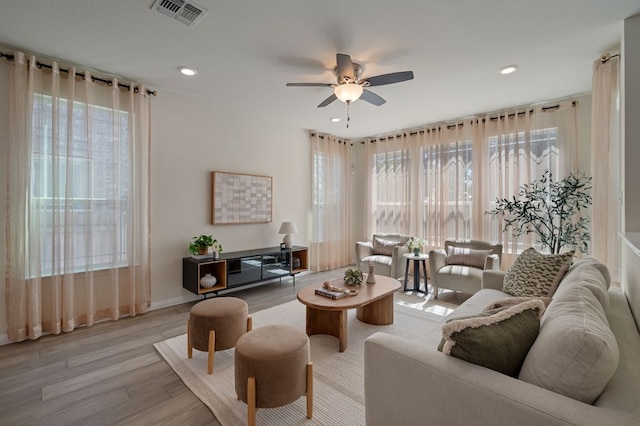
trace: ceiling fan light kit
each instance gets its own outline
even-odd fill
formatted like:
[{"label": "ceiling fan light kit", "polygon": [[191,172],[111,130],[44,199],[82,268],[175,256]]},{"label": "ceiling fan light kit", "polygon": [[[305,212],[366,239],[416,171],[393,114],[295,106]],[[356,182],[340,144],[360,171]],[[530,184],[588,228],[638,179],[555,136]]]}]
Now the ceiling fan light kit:
[{"label": "ceiling fan light kit", "polygon": [[348,103],[355,101],[359,99],[363,92],[363,88],[361,85],[353,83],[345,83],[335,87],[334,92],[336,96],[339,100],[343,102]]}]

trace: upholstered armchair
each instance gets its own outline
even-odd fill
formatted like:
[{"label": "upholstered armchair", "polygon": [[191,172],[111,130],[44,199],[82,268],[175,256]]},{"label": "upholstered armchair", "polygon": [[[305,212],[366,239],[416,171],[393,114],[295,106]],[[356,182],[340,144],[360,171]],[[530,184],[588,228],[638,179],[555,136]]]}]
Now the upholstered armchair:
[{"label": "upholstered armchair", "polygon": [[445,241],[444,249],[433,250],[429,251],[429,266],[434,298],[438,298],[439,289],[444,288],[460,292],[473,294],[483,288],[482,280],[483,270],[499,270],[500,266],[503,247],[499,244],[493,245],[487,242],[474,240],[458,241],[449,241]]},{"label": "upholstered armchair", "polygon": [[405,245],[410,237],[400,234],[374,234],[371,242],[356,242],[356,264],[361,271],[368,271],[369,262],[373,262],[375,274],[384,275],[394,278],[398,278],[404,274],[404,261],[403,254],[408,253],[410,249]]}]

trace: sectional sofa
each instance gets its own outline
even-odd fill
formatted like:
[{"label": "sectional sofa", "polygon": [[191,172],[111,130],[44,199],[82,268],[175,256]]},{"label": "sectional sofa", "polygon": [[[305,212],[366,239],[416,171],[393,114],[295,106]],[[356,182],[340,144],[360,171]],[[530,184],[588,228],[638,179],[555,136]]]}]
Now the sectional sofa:
[{"label": "sectional sofa", "polygon": [[[540,319],[539,331],[517,375],[513,377],[441,352],[437,348],[442,339],[442,332],[429,336],[430,345],[419,344],[382,332],[375,333],[365,341],[365,400],[367,425],[588,425],[640,425],[640,333],[624,293],[619,288],[610,288],[610,276],[605,266],[590,258],[574,263],[564,275]],[[475,315],[497,301],[512,297],[502,291],[505,272],[485,272],[482,289],[471,297],[450,315],[448,319]]]}]

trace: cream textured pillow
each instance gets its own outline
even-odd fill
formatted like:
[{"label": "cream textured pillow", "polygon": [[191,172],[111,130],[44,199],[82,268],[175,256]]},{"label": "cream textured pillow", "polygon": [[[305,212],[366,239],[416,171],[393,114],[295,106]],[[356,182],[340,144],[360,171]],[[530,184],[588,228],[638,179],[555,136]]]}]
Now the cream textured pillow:
[{"label": "cream textured pillow", "polygon": [[526,357],[519,375],[519,379],[591,405],[600,394],[616,371],[619,363],[619,350],[616,339],[609,327],[604,308],[589,289],[577,286],[553,299],[542,319],[539,335]]},{"label": "cream textured pillow", "polygon": [[399,241],[385,239],[375,236],[373,238],[373,254],[380,255],[392,256],[394,247],[404,245],[404,243]]},{"label": "cream textured pillow", "polygon": [[444,353],[464,360],[468,362],[483,366],[513,377],[517,377],[523,362],[538,333],[540,325],[540,318],[545,309],[543,301],[537,300],[530,300],[517,305],[485,312],[470,317],[454,318],[448,321],[442,328],[443,337],[438,349]]},{"label": "cream textured pillow", "polygon": [[491,254],[491,250],[482,250],[459,247],[448,247],[447,260],[447,265],[460,265],[474,267],[483,269],[485,264],[486,258]]},{"label": "cream textured pillow", "polygon": [[556,255],[538,253],[534,248],[529,248],[520,255],[506,273],[504,278],[502,291],[514,296],[548,297],[552,297],[556,290],[560,281],[570,266],[574,251]]}]

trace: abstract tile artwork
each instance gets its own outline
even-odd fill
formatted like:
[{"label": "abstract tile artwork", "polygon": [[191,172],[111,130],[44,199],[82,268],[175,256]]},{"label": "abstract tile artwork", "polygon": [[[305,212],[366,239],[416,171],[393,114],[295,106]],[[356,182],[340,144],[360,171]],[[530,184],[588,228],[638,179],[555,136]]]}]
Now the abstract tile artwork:
[{"label": "abstract tile artwork", "polygon": [[272,220],[272,177],[255,175],[212,171],[212,224],[270,223]]}]

